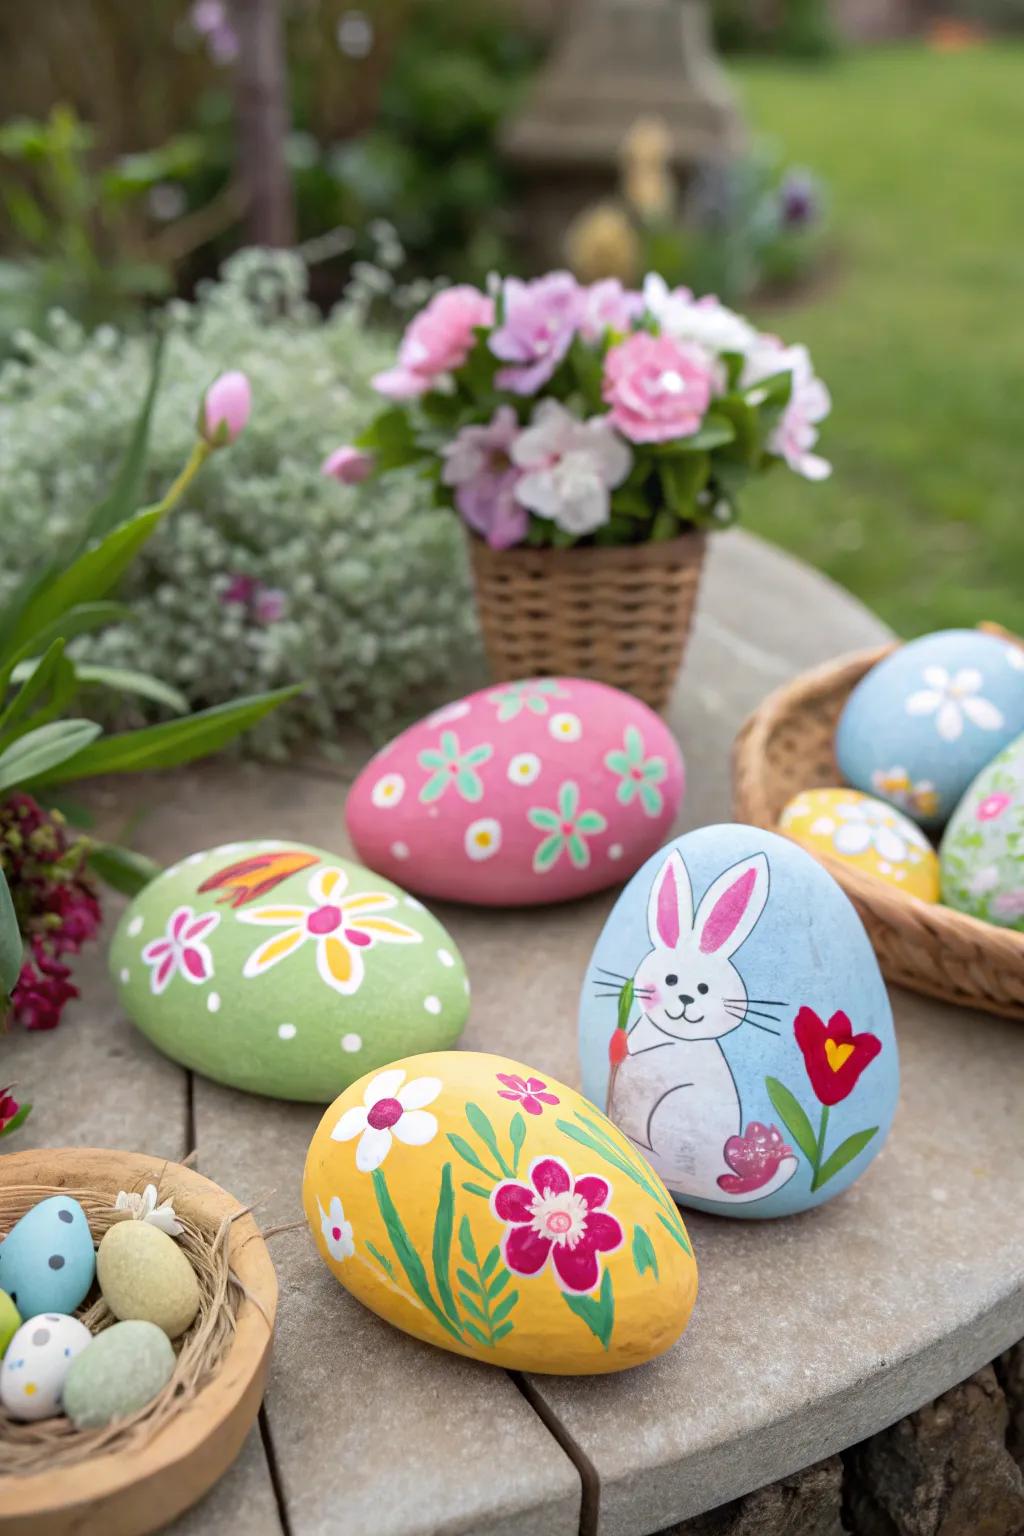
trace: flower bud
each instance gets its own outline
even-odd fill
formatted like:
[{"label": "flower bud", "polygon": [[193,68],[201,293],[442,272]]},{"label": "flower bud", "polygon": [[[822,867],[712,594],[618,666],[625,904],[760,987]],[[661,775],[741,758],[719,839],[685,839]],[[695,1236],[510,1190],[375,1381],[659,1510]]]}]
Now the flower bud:
[{"label": "flower bud", "polygon": [[251,389],[247,376],[239,371],[231,371],[219,376],[206,392],[200,408],[198,429],[204,440],[214,449],[234,442],[247,424],[251,409]]}]

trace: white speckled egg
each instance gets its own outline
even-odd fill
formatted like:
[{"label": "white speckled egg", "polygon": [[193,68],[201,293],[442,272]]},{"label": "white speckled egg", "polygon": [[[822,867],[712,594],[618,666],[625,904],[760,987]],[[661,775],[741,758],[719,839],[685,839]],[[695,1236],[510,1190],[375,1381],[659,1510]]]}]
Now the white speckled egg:
[{"label": "white speckled egg", "polygon": [[72,1363],[92,1342],[93,1335],[80,1321],[66,1314],[44,1313],[31,1318],[21,1326],[11,1341],[0,1368],[0,1401],[11,1417],[21,1421],[41,1420],[59,1414],[63,1386]]}]

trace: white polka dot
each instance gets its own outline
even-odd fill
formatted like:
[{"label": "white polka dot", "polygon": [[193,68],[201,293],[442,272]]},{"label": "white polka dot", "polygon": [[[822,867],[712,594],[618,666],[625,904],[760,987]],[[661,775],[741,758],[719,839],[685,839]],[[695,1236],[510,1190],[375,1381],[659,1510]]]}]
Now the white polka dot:
[{"label": "white polka dot", "polygon": [[502,832],[500,823],[494,818],[482,818],[470,823],[464,835],[464,845],[467,856],[476,863],[496,855],[501,846]]},{"label": "white polka dot", "polygon": [[182,865],[178,864],[174,864],[164,869],[160,877],[157,878],[166,878],[175,876],[179,871]]},{"label": "white polka dot", "polygon": [[434,727],[463,718],[470,713],[471,705],[468,701],[462,700],[447,705],[432,714],[427,721],[428,726]]},{"label": "white polka dot", "polygon": [[383,809],[395,807],[401,802],[405,789],[405,781],[401,774],[392,773],[384,776],[375,783],[371,791],[371,802],[375,807]]},{"label": "white polka dot", "polygon": [[341,1046],[342,1050],[348,1053],[354,1053],[358,1051],[362,1048],[362,1037],[355,1033],[348,1033],[341,1038]]},{"label": "white polka dot", "polygon": [[437,950],[437,957],[443,966],[450,968],[456,964],[453,955],[446,949],[442,949]]},{"label": "white polka dot", "polygon": [[193,866],[203,861],[206,856],[206,854],[202,852],[189,856],[185,861],[186,865]]},{"label": "white polka dot", "polygon": [[207,1008],[211,1013],[215,1013],[219,1011],[221,1004],[220,994],[213,990],[208,996],[207,1001]]},{"label": "white polka dot", "polygon": [[263,840],[258,843],[258,848],[265,850],[273,850],[284,846],[280,840],[272,839],[268,840]]},{"label": "white polka dot", "polygon": [[885,860],[880,860],[878,866],[879,872],[883,874],[887,875],[892,873],[892,864]]},{"label": "white polka dot", "polygon": [[608,847],[608,855],[610,859],[615,860],[621,859],[624,851],[623,846],[619,843],[614,843]]},{"label": "white polka dot", "polygon": [[120,970],[120,981],[122,985],[127,984],[130,978],[130,973],[127,967]]},{"label": "white polka dot", "polygon": [[277,1035],[282,1040],[292,1040],[296,1035],[297,1031],[296,1026],[292,1023],[283,1023],[278,1026]]},{"label": "white polka dot", "polygon": [[509,762],[507,776],[511,783],[523,786],[532,784],[538,777],[542,766],[540,758],[535,753],[521,753],[514,756]]},{"label": "white polka dot", "polygon": [[410,852],[408,845],[401,841],[391,843],[390,852],[396,859],[408,859]]},{"label": "white polka dot", "polygon": [[470,994],[470,983],[468,975],[464,976],[463,984],[465,993],[468,995]]},{"label": "white polka dot", "polygon": [[421,911],[425,910],[423,903],[414,897],[407,895],[404,899],[404,904],[412,910]]},{"label": "white polka dot", "polygon": [[431,995],[424,1000],[424,1007],[427,1012],[434,1015],[440,1014],[442,1006],[439,998],[435,996]]},{"label": "white polka dot", "polygon": [[136,936],[141,932],[144,925],[144,920],[142,916],[138,915],[133,917],[128,925],[127,930],[128,935],[132,937]]},{"label": "white polka dot", "polygon": [[572,742],[579,740],[582,734],[582,725],[578,716],[565,712],[553,714],[548,723],[548,729],[550,734],[554,739]]}]

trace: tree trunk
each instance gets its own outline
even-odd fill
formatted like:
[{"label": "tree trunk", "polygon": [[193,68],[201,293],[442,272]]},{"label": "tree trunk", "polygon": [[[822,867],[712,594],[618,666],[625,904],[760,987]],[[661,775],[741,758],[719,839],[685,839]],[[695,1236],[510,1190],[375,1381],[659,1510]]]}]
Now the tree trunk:
[{"label": "tree trunk", "polygon": [[236,101],[238,174],[244,198],[247,240],[256,245],[287,248],[295,244],[296,232],[292,186],[284,152],[289,123],[286,65],[279,0],[233,0],[232,17],[240,45],[234,72]]}]

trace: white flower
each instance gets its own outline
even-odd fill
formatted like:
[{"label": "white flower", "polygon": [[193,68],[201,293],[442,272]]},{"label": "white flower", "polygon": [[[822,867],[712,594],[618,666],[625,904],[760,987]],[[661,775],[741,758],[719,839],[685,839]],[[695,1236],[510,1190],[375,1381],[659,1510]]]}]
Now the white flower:
[{"label": "white flower", "polygon": [[405,1070],[392,1067],[374,1077],[365,1089],[363,1106],[353,1106],[343,1113],[331,1133],[331,1139],[344,1142],[360,1136],[356,1152],[356,1166],[360,1171],[371,1172],[378,1168],[390,1151],[394,1137],[405,1145],[418,1146],[428,1144],[438,1133],[437,1117],[425,1111],[425,1106],[433,1102],[442,1088],[441,1080],[431,1077],[416,1078],[402,1087]]},{"label": "white flower", "polygon": [[783,458],[793,471],[811,480],[822,480],[831,474],[831,464],[810,451],[818,440],[817,424],[830,414],[831,398],[825,385],[815,374],[809,352],[804,345],[785,346],[775,337],[764,335],[757,338],[757,345],[748,353],[740,381],[741,388],[748,392],[761,381],[783,372],[790,372],[792,380],[790,398],[780,420],[768,440],[769,450]]},{"label": "white flower", "polygon": [[483,861],[493,856],[501,849],[502,831],[500,822],[494,818],[482,818],[472,822],[467,826],[464,838],[464,848],[469,858],[475,862]]},{"label": "white flower", "polygon": [[515,487],[515,500],[539,516],[552,519],[560,528],[575,535],[585,535],[608,521],[610,510],[610,491],[626,478],[632,466],[632,452],[602,416],[582,422],[556,400],[543,399],[534,411],[531,425],[522,432],[512,448],[512,460],[523,472]]},{"label": "white flower", "polygon": [[663,334],[677,339],[695,342],[714,354],[726,352],[746,354],[758,340],[757,332],[745,319],[710,295],[698,300],[685,288],[670,290],[662,275],[651,273],[645,279],[643,293],[646,309],[656,320]]},{"label": "white flower", "polygon": [[115,1211],[129,1211],[134,1219],[153,1225],[173,1238],[179,1236],[183,1230],[176,1217],[172,1202],[168,1200],[158,1204],[156,1185],[148,1184],[142,1193],[121,1191],[117,1195],[114,1206]]},{"label": "white flower", "polygon": [[923,834],[910,824],[897,818],[889,807],[871,800],[840,803],[836,808],[836,815],[841,823],[833,834],[833,845],[838,852],[848,855],[860,855],[873,846],[881,859],[892,864],[907,862],[911,846],[924,849],[929,846]]},{"label": "white flower", "polygon": [[333,1196],[330,1202],[328,1212],[325,1212],[318,1196],[317,1202],[320,1213],[322,1234],[332,1258],[340,1262],[352,1256],[355,1251],[352,1223],[345,1219],[342,1203],[338,1196]]},{"label": "white flower", "polygon": [[1016,670],[1024,670],[1024,645],[1012,643],[1005,648],[1006,659],[1009,665]]},{"label": "white flower", "polygon": [[980,729],[989,731],[1002,729],[1005,720],[1000,710],[990,701],[979,695],[984,680],[981,672],[975,668],[961,668],[952,677],[944,667],[930,666],[924,669],[922,674],[926,687],[911,694],[905,701],[905,711],[912,716],[935,715],[936,730],[942,741],[951,742],[960,739],[964,728],[964,718]]}]

